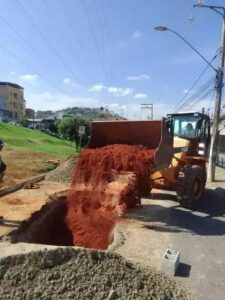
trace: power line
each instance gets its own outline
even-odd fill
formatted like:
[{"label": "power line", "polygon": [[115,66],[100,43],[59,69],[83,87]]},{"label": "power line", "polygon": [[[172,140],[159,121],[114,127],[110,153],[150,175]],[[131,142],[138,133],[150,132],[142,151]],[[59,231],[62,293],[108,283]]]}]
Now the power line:
[{"label": "power line", "polygon": [[209,80],[205,83],[205,84],[201,86],[199,90],[198,90],[189,98],[183,103],[179,106],[177,108],[175,111],[176,113],[179,109],[180,110],[193,100],[200,96],[203,93],[211,86],[215,84],[215,76],[214,76]]},{"label": "power line", "polygon": [[[198,91],[191,97],[180,106],[179,106],[175,112],[177,112],[194,104],[199,101],[207,95],[208,95],[208,90],[210,89],[210,91],[210,92],[214,90],[215,88],[215,77],[214,77],[211,79],[203,85],[199,91]],[[207,93],[202,96],[201,95],[206,92]],[[213,86],[213,88],[211,87]]]},{"label": "power line", "polygon": [[73,32],[74,37],[82,49],[84,49],[83,43],[81,41],[78,37],[75,31],[72,23],[71,22],[70,17],[64,6],[61,1],[62,0],[57,0],[60,7],[61,7],[62,11],[65,16],[65,19],[67,23],[71,30],[71,32]]},{"label": "power line", "polygon": [[91,34],[92,34],[93,39],[97,53],[99,61],[102,67],[103,71],[103,73],[106,79],[107,79],[107,74],[103,59],[101,53],[98,43],[96,35],[91,24],[90,16],[89,16],[87,8],[85,1],[85,0],[82,1],[82,2],[85,14],[87,19]]},{"label": "power line", "polygon": [[[194,22],[188,22],[187,23],[188,19],[192,13],[193,10],[194,14],[194,16],[193,18],[197,16],[197,14],[192,5],[191,6],[190,10],[189,8],[187,14],[185,18],[185,27],[181,34],[184,38],[188,35],[187,34],[190,30],[193,23]],[[165,77],[168,72],[167,73],[168,67],[168,62],[167,64],[163,66],[161,70],[159,72],[159,77],[161,82]],[[182,47],[182,45],[178,43],[178,44],[174,51],[171,55],[169,62],[173,59],[175,55],[177,55],[180,50]],[[155,88],[154,88],[153,91],[157,89]],[[148,4],[148,1],[147,2]]]},{"label": "power line", "polygon": [[[107,57],[108,58],[109,58],[106,44],[106,40],[104,28],[102,21],[102,18],[100,12],[99,13],[98,2],[95,0],[94,0],[94,4],[96,12],[98,25],[99,26],[102,38],[103,46],[104,44],[105,51],[104,51]],[[109,62],[109,59],[106,59],[108,68],[108,71],[111,78],[111,70]]]},{"label": "power line", "polygon": [[[15,33],[13,34],[22,41],[23,41],[23,43],[27,45],[32,51],[29,51],[27,48],[21,47],[26,51],[33,57],[40,62],[41,61],[46,60],[46,57],[39,53],[35,47],[34,47],[25,40],[22,35],[17,32],[14,27],[1,16],[0,15],[0,19],[9,29]],[[8,31],[9,37],[10,35],[12,39],[15,40],[12,34]],[[41,60],[33,54],[35,53],[42,58],[41,59]],[[49,64],[49,61],[48,62]]]},{"label": "power line", "polygon": [[187,106],[188,107],[192,106],[190,105],[195,105],[196,104],[202,100],[210,94],[215,91],[215,88],[212,88],[212,89],[203,95],[203,96],[196,100],[192,103]]},{"label": "power line", "polygon": [[[107,41],[107,42],[109,46],[111,36],[110,32],[109,19],[108,20],[105,7],[105,3],[104,0],[99,1],[98,3],[100,4],[102,14],[101,12],[103,27],[103,28],[105,32],[105,37]],[[110,68],[110,73],[111,79],[115,77],[115,71],[112,75],[111,69],[112,70],[113,53],[114,54],[112,51],[109,50],[112,48],[107,47],[107,51],[108,57],[110,57],[108,64]]]},{"label": "power line", "polygon": [[[14,53],[6,48],[4,45],[0,44],[0,48],[1,48],[6,52],[13,57],[28,69],[33,71],[33,70],[26,61],[25,61],[19,57]],[[45,81],[50,85],[60,92],[62,94],[70,98],[71,98],[71,96],[67,94],[61,89],[56,85],[46,78],[41,74],[37,71],[35,69],[35,72],[41,79]]]},{"label": "power line", "polygon": [[24,8],[23,5],[17,0],[13,0],[20,9],[24,15],[26,20],[27,18],[30,22],[33,28],[37,30],[39,34],[51,50],[62,64],[69,73],[74,77],[77,82],[81,84],[81,80],[79,79],[69,67],[67,63],[65,62],[64,61],[58,51],[51,45],[46,37],[43,33],[43,32],[34,22],[32,18]]},{"label": "power line", "polygon": [[210,100],[208,108],[208,114],[209,114],[211,109],[211,105],[213,101],[215,93],[215,89]]},{"label": "power line", "polygon": [[[181,35],[186,39],[187,36],[189,31],[190,31],[191,27],[192,24],[194,20],[197,15],[198,11],[195,10],[193,6],[191,6],[191,8],[188,14],[188,17],[186,19],[187,24],[183,34]],[[182,48],[183,44],[180,44],[180,45],[175,53],[176,54],[178,54],[179,50]]]},{"label": "power line", "polygon": [[66,41],[67,43],[71,45],[71,40],[68,39],[68,38],[64,33],[61,26],[58,21],[56,17],[55,19],[54,13],[53,15],[52,11],[49,6],[48,1],[42,0],[42,3],[50,17],[51,20],[52,18],[52,22],[54,25],[57,24],[59,31],[60,34],[62,38],[62,40]]},{"label": "power line", "polygon": [[214,56],[204,69],[194,82],[188,90],[188,92],[182,97],[174,108],[174,109],[176,112],[176,108],[179,107],[179,106],[182,102],[191,92],[197,83],[205,73],[209,67],[211,63],[215,60],[218,55],[218,51],[220,50],[217,50],[215,55]]},{"label": "power line", "polygon": [[205,91],[209,86],[214,84],[215,85],[216,80],[216,76],[213,76],[209,79],[201,86],[200,87],[192,96],[190,96],[189,100],[195,97],[197,97]]},{"label": "power line", "polygon": [[180,106],[177,110],[178,110],[181,111],[179,110],[186,108],[184,107],[190,106],[190,102],[192,104],[194,100],[195,103],[196,99],[197,99],[206,91],[213,86],[214,89],[215,87],[215,79],[211,80],[213,81],[208,82],[202,87],[200,91],[198,91],[191,97]]}]

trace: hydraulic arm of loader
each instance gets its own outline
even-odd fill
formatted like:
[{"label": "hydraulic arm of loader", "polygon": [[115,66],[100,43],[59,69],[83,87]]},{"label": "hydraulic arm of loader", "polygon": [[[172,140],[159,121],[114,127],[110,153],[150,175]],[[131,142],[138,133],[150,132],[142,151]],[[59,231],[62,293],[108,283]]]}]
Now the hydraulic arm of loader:
[{"label": "hydraulic arm of loader", "polygon": [[166,168],[170,165],[172,159],[173,153],[173,131],[167,119],[163,118],[162,120],[130,121],[125,120],[121,121],[97,121],[92,123],[91,130],[91,137],[87,148],[95,148],[102,147],[107,145],[116,144],[141,145],[155,150],[154,163],[154,171]]}]

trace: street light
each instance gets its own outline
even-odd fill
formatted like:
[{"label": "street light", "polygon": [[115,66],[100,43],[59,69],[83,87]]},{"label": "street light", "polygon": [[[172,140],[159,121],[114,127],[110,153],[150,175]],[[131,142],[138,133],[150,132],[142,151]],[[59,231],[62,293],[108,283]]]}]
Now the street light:
[{"label": "street light", "polygon": [[210,62],[194,47],[182,36],[180,34],[173,30],[168,28],[169,27],[162,26],[158,25],[160,26],[155,26],[155,30],[162,32],[169,31],[175,34],[176,35],[181,39],[190,47],[211,67],[216,73],[218,72],[216,68],[214,68]]},{"label": "street light", "polygon": [[169,29],[167,27],[163,26],[157,26],[156,25],[155,30],[163,32],[163,31],[167,31]]},{"label": "street light", "polygon": [[201,4],[202,5],[195,5],[195,7],[204,7],[209,8],[221,15],[222,15],[223,19],[222,35],[220,51],[220,58],[219,63],[218,70],[213,67],[209,61],[203,56],[187,41],[179,34],[175,31],[163,26],[156,26],[155,29],[162,32],[165,31],[169,31],[173,33],[183,40],[187,44],[216,72],[216,84],[215,86],[216,94],[213,123],[212,130],[210,147],[208,164],[208,168],[207,181],[211,182],[215,181],[216,159],[217,159],[218,147],[217,141],[218,137],[218,131],[220,116],[220,112],[222,96],[223,82],[224,65],[225,51],[225,7],[209,6]]}]

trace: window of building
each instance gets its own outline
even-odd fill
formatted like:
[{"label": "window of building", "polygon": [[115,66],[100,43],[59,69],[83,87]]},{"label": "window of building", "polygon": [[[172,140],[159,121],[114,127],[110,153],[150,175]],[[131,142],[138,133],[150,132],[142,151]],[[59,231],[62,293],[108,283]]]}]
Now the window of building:
[{"label": "window of building", "polygon": [[17,98],[17,93],[14,93],[13,95],[16,100]]}]

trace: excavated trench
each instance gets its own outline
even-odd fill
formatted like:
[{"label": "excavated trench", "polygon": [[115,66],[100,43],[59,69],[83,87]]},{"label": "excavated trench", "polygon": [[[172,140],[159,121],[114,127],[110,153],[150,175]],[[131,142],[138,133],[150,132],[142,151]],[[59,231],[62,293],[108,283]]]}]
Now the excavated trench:
[{"label": "excavated trench", "polygon": [[[38,211],[34,212],[28,220],[22,222],[19,228],[11,233],[9,236],[11,242],[14,243],[22,242],[48,245],[65,246],[82,246],[91,248],[102,249],[107,249],[109,245],[113,242],[113,234],[114,222],[105,218],[102,220],[101,229],[99,227],[95,228],[89,229],[89,231],[92,237],[90,237],[90,242],[88,246],[74,243],[74,236],[76,236],[76,232],[72,232],[69,228],[67,224],[66,219],[68,209],[67,196],[55,198],[54,199],[42,206],[42,208]],[[94,240],[96,232],[98,232],[97,240],[98,245],[95,244]],[[84,239],[87,240],[87,233],[84,233]],[[100,215],[97,220],[101,223],[100,219]],[[78,235],[82,234],[78,230]],[[90,226],[86,223],[86,227]],[[100,207],[96,207],[97,209]]]},{"label": "excavated trench", "polygon": [[42,206],[42,208],[38,211],[33,213],[29,219],[23,222],[18,230],[12,232],[10,236],[12,242],[15,243],[20,242],[24,242],[42,244],[51,245],[70,246],[74,245],[73,241],[73,237],[71,232],[65,222],[65,218],[67,210],[66,196],[62,197],[58,197]]},{"label": "excavated trench", "polygon": [[140,198],[149,186],[149,179],[150,169],[154,154],[154,150],[140,146],[118,145],[111,145],[96,149],[85,149],[80,155],[77,163],[74,169],[73,180],[69,194],[54,199],[42,207],[40,211],[34,213],[28,221],[23,222],[20,228],[12,234],[12,242],[26,242],[53,245],[78,246],[106,250],[113,240],[113,231],[118,218],[127,208],[135,207],[140,202]]}]

